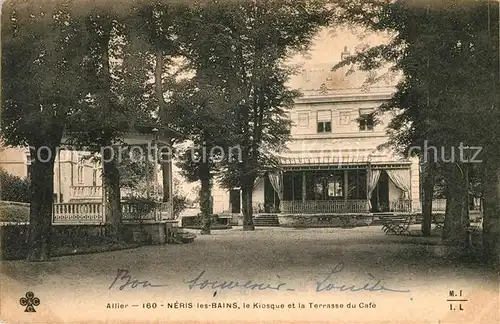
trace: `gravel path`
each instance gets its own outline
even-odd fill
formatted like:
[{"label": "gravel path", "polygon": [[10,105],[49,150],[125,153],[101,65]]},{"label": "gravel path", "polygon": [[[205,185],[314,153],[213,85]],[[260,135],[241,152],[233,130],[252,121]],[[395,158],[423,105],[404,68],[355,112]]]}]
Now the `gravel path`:
[{"label": "gravel path", "polygon": [[[178,321],[186,318],[204,320],[222,318],[230,320],[293,319],[301,321],[320,319],[335,321],[369,322],[376,319],[399,321],[403,315],[407,322],[419,323],[441,321],[457,322],[458,311],[450,311],[449,292],[462,290],[469,300],[463,304],[469,311],[462,311],[459,320],[466,317],[470,323],[496,320],[498,315],[498,277],[494,270],[487,266],[451,258],[439,243],[439,237],[428,238],[384,235],[379,226],[347,229],[334,228],[314,229],[259,228],[251,232],[244,232],[239,228],[215,231],[209,236],[199,236],[193,244],[177,245],[149,246],[128,250],[95,254],[60,257],[46,263],[27,263],[23,261],[1,261],[2,299],[0,313],[5,319],[6,309],[16,310],[13,315],[20,315],[19,298],[31,290],[42,300],[37,315],[55,322],[62,319],[69,309],[79,308],[69,315],[73,321],[91,320],[95,321],[129,319],[136,321],[149,319]],[[234,301],[240,308],[247,301],[253,309],[202,309],[195,305]],[[254,309],[254,302],[289,305],[303,302],[307,309]],[[314,303],[344,306],[338,310],[314,308]],[[126,309],[106,309],[108,303],[127,303]],[[173,309],[175,303],[194,303],[193,308]],[[166,285],[161,287],[144,287],[133,280],[146,281],[153,285]],[[143,303],[157,303],[157,309],[143,309]],[[375,308],[359,309],[361,303],[368,305],[376,304]],[[359,306],[356,310],[345,309],[350,302]],[[120,269],[123,270],[114,285],[109,289]],[[476,310],[491,309],[484,313]]]}]

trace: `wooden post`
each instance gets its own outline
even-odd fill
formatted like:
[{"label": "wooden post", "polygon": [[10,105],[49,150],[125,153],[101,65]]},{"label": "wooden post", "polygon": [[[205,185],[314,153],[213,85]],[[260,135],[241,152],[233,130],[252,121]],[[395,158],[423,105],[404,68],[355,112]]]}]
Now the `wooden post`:
[{"label": "wooden post", "polygon": [[169,203],[169,217],[173,217],[173,200],[174,196],[173,191],[174,190],[173,185],[173,176],[172,159],[173,158],[169,157],[168,165],[169,181],[169,187],[168,189],[169,195],[168,199]]},{"label": "wooden post", "polygon": [[[102,223],[105,224],[106,222],[106,200],[107,202],[106,192],[105,181],[101,181],[101,188],[102,186],[101,192],[102,202],[101,206],[102,210],[101,209],[102,217]],[[101,171],[103,163],[101,159],[101,161]],[[71,169],[73,169],[73,165],[72,164]]]},{"label": "wooden post", "polygon": [[62,193],[61,184],[62,184],[61,179],[61,171],[60,150],[57,150],[57,162],[58,168],[57,179],[57,200],[55,200],[59,203],[62,203],[61,198],[61,191]]},{"label": "wooden post", "polygon": [[306,200],[306,175],[305,171],[302,171],[302,201],[305,202]]},{"label": "wooden post", "polygon": [[369,179],[371,175],[371,166],[369,162],[368,161],[367,167],[366,178],[365,185],[366,189],[365,190],[367,199],[368,211],[369,213],[370,207],[370,199],[368,198],[369,180]]},{"label": "wooden post", "polygon": [[150,161],[149,156],[149,150],[146,155],[146,162],[145,166],[146,176],[146,196],[149,200],[150,196],[150,186],[151,178],[149,172],[150,174],[149,161]]},{"label": "wooden post", "polygon": [[344,198],[347,202],[348,194],[348,171],[346,168],[344,171]]},{"label": "wooden post", "polygon": [[410,163],[409,174],[409,185],[410,183],[408,196],[409,204],[409,212],[413,212],[413,208],[412,193],[412,167],[413,161],[411,165]]},{"label": "wooden post", "polygon": [[243,205],[242,192],[241,188],[237,189],[239,190],[240,200],[240,214],[243,214]]}]

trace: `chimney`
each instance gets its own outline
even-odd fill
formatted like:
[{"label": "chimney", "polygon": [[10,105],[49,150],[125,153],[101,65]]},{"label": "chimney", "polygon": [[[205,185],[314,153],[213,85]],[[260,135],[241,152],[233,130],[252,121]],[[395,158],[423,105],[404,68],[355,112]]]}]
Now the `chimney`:
[{"label": "chimney", "polygon": [[343,60],[349,57],[350,56],[350,52],[348,50],[346,45],[344,48],[344,50],[341,54],[341,60]]}]

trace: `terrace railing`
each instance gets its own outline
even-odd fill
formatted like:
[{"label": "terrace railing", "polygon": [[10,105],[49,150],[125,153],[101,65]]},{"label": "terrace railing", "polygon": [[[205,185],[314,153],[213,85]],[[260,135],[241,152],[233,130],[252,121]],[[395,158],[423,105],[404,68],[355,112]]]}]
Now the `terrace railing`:
[{"label": "terrace railing", "polygon": [[[446,209],[446,199],[433,199],[432,204],[432,211],[435,212],[444,212]],[[422,208],[420,200],[415,202],[413,202],[413,211],[418,212],[422,212]]]},{"label": "terrace railing", "polygon": [[281,201],[281,212],[289,214],[291,213],[295,214],[313,214],[317,213],[321,214],[325,213],[332,214],[357,213],[369,213],[369,206],[368,201],[363,199],[355,200],[326,200],[304,201]]},{"label": "terrace railing", "polygon": [[390,204],[390,211],[395,212],[409,213],[412,212],[412,200],[408,199],[398,199],[400,200],[391,201]]}]

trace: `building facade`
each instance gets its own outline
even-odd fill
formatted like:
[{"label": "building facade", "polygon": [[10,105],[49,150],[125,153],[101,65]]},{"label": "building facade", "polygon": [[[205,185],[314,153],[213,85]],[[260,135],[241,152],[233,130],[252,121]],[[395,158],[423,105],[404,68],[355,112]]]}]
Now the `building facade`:
[{"label": "building facade", "polygon": [[[348,73],[349,67],[333,71],[336,61],[329,64],[306,65],[300,74],[292,80],[290,86],[301,90],[303,95],[297,99],[290,113],[292,124],[291,132],[292,138],[285,152],[280,154],[281,170],[265,176],[256,183],[253,199],[255,213],[308,214],[335,214],[391,212],[409,212],[419,208],[419,168],[418,159],[399,156],[382,146],[389,140],[385,130],[392,117],[389,113],[375,117],[374,112],[381,104],[390,99],[394,91],[395,80],[384,80],[367,85],[365,81],[370,79],[370,74],[359,71]],[[241,193],[239,189],[227,191],[216,186],[214,190],[214,213],[241,213]],[[345,48],[342,57],[350,54]]]}]

